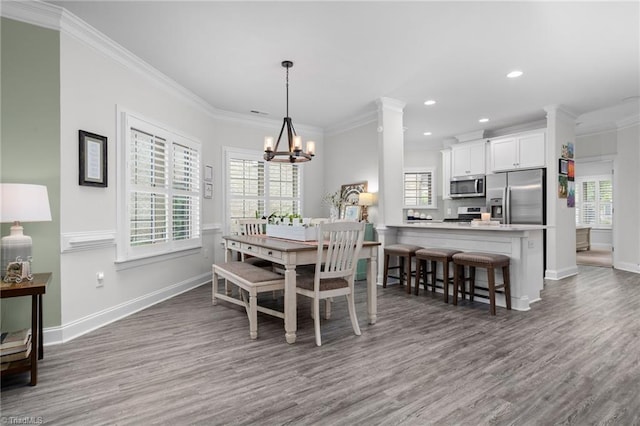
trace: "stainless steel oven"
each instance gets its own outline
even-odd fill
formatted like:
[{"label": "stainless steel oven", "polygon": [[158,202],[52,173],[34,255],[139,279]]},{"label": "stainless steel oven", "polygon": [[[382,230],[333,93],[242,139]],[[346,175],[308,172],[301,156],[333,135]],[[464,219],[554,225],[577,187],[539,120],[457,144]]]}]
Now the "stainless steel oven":
[{"label": "stainless steel oven", "polygon": [[455,177],[450,180],[450,194],[451,198],[485,197],[485,175],[475,175],[473,176]]}]

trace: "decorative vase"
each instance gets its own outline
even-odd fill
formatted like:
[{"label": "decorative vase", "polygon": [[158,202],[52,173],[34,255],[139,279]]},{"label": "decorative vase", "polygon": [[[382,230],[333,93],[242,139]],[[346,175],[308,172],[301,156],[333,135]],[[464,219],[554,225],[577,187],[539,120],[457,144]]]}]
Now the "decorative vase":
[{"label": "decorative vase", "polygon": [[337,221],[339,217],[339,210],[337,206],[331,206],[330,209],[330,221],[333,222]]}]

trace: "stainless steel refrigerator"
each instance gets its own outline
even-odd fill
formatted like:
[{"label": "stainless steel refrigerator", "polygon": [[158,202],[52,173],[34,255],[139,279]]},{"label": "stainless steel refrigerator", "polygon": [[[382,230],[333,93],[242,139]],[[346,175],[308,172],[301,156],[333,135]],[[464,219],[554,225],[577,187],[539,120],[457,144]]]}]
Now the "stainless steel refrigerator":
[{"label": "stainless steel refrigerator", "polygon": [[535,224],[542,225],[546,224],[545,183],[545,169],[540,169],[528,170],[491,174],[486,176],[486,197],[487,209],[491,214],[491,220],[499,220],[504,224]]}]

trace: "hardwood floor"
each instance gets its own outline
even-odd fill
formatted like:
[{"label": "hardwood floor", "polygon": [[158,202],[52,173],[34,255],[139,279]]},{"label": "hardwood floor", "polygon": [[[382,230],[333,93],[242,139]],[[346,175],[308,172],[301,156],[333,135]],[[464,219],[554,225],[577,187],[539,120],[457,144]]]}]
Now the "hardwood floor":
[{"label": "hardwood floor", "polygon": [[71,425],[134,424],[321,424],[326,425],[477,424],[640,424],[640,275],[604,268],[581,266],[579,276],[545,283],[542,302],[534,303],[530,312],[498,310],[498,316],[490,317],[487,304],[465,302],[455,307],[428,293],[412,296],[395,286],[379,290],[378,324],[366,325],[365,284],[358,282],[357,307],[362,336],[354,336],[343,297],[335,300],[332,318],[322,324],[323,347],[316,347],[308,300],[300,297],[298,341],[294,346],[285,344],[282,320],[259,314],[259,339],[249,340],[247,316],[241,308],[225,303],[212,307],[209,286],[201,287],[62,345],[47,347],[39,368],[39,385],[27,386],[28,375],[2,380],[2,416],[41,417],[45,423]]}]

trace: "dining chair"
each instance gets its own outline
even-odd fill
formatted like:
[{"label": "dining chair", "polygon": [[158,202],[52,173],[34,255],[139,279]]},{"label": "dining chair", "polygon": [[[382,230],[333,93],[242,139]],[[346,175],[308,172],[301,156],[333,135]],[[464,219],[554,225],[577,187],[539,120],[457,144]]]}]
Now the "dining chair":
[{"label": "dining chair", "polygon": [[335,222],[333,223],[321,223],[318,227],[318,247],[314,273],[308,274],[302,274],[297,277],[296,288],[297,294],[312,298],[312,315],[314,322],[316,345],[321,347],[320,318],[320,300],[336,297],[342,295],[346,296],[348,309],[354,333],[357,335],[361,334],[355,310],[354,293],[354,282],[359,254],[363,244],[365,224],[356,222]]},{"label": "dining chair", "polygon": [[[261,235],[265,234],[265,227],[268,222],[267,219],[248,218],[246,219],[238,219],[238,223],[240,226],[240,231],[243,235],[247,235],[251,236],[256,235]],[[261,258],[248,256],[242,253],[240,257],[241,261],[250,263],[256,266],[270,268],[272,267],[272,262]]]}]

